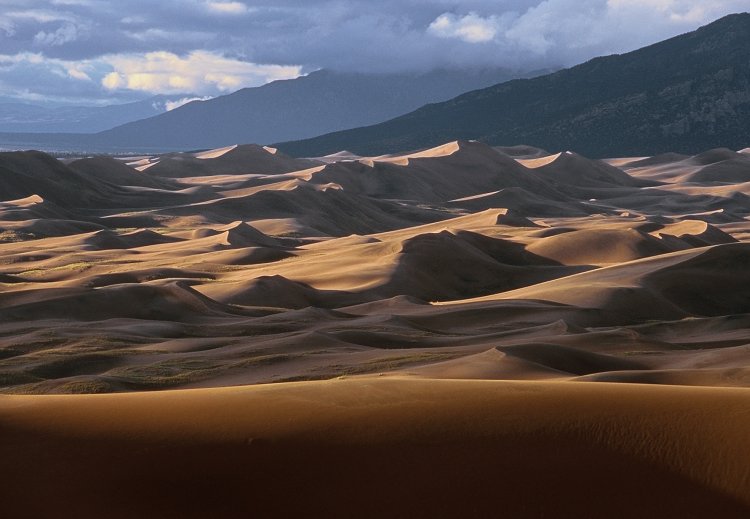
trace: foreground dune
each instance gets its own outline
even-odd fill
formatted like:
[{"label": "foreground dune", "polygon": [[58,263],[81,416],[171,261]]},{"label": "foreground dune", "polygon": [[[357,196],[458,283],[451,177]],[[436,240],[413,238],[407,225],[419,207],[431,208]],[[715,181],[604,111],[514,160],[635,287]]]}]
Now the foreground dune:
[{"label": "foreground dune", "polygon": [[750,392],[743,389],[694,388],[593,383],[446,381],[377,377],[261,386],[117,395],[63,396],[3,396],[0,400],[0,454],[3,464],[0,512],[7,517],[82,517],[420,517],[747,517],[750,512],[750,444],[746,441],[750,420]]}]

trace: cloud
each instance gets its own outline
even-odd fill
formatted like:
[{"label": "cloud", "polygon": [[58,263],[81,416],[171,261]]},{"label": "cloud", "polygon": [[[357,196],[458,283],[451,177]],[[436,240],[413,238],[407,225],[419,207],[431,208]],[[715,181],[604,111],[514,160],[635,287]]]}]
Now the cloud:
[{"label": "cloud", "polygon": [[[0,95],[9,95],[14,98],[38,102],[56,102],[94,104],[102,98],[102,87],[92,79],[102,72],[101,65],[91,61],[69,61],[49,58],[38,52],[28,52],[12,55],[0,54]],[[124,102],[130,99],[113,96],[110,102]]]},{"label": "cloud", "polygon": [[77,63],[73,64],[65,64],[63,65],[69,77],[81,81],[92,81],[87,69],[91,69],[89,65],[84,63]]},{"label": "cloud", "polygon": [[14,35],[16,31],[16,27],[12,20],[5,18],[0,18],[0,32],[4,33],[4,36],[9,37]]},{"label": "cloud", "polygon": [[96,4],[98,0],[52,0],[51,3],[56,6],[92,6]]},{"label": "cloud", "polygon": [[491,16],[484,18],[473,12],[460,17],[450,13],[444,13],[437,17],[428,27],[428,31],[439,37],[446,38],[456,38],[469,43],[481,43],[488,42],[494,39],[500,28],[500,17],[495,16]]},{"label": "cloud", "polygon": [[41,31],[36,34],[33,40],[35,44],[46,46],[59,46],[76,40],[79,36],[77,27],[71,23],[66,23],[54,31],[49,32]]},{"label": "cloud", "polygon": [[245,4],[235,1],[226,2],[216,1],[209,1],[205,3],[209,11],[222,14],[243,14],[248,12],[251,10]]},{"label": "cloud", "polygon": [[473,11],[462,15],[449,12],[440,14],[428,26],[426,33],[443,38],[448,38],[471,44],[491,42],[496,48],[497,63],[513,66],[533,65],[540,66],[569,66],[599,55],[626,52],[689,31],[729,13],[740,11],[748,7],[746,0],[719,0],[708,2],[701,0],[545,0],[534,2],[526,2],[527,6],[501,13],[479,14]]},{"label": "cloud", "polygon": [[3,15],[8,19],[20,21],[30,21],[39,24],[43,24],[53,22],[72,22],[77,21],[75,17],[68,13],[45,9],[29,9],[27,10],[17,10],[6,12]]},{"label": "cloud", "polygon": [[213,96],[204,96],[200,97],[185,97],[180,99],[165,101],[162,107],[167,111],[171,111],[193,101],[205,101],[209,100],[213,98]]},{"label": "cloud", "polygon": [[264,65],[228,58],[218,54],[205,51],[195,51],[185,56],[179,56],[173,53],[161,51],[137,55],[116,55],[103,57],[102,61],[110,65],[114,69],[103,77],[102,84],[107,90],[119,90],[124,89],[154,93],[169,94],[190,92],[197,94],[225,93],[249,86],[257,86],[276,79],[287,79],[300,76],[301,70],[299,66]]},{"label": "cloud", "polygon": [[[505,0],[252,0],[130,0],[121,3],[108,0],[0,0],[0,51],[8,56],[26,56],[13,67],[0,70],[0,97],[48,93],[53,80],[60,95],[107,100],[124,96],[131,98],[159,92],[190,92],[199,95],[213,95],[320,68],[365,72],[420,72],[436,68],[475,67],[503,67],[524,70],[573,65],[599,55],[626,52],[694,29],[727,14],[749,9],[747,0]],[[67,63],[88,63],[87,67],[71,68]],[[31,63],[29,55],[38,55],[39,62]]]}]

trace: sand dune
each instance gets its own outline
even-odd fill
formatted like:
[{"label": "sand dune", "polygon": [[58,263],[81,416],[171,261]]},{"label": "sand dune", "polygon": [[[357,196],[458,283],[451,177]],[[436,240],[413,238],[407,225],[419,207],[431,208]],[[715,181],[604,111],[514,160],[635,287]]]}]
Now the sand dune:
[{"label": "sand dune", "polygon": [[572,185],[578,188],[609,186],[615,185],[622,186],[636,186],[644,185],[619,169],[609,165],[602,161],[591,160],[570,151],[566,151],[552,156],[520,162],[551,183]]},{"label": "sand dune", "polygon": [[[270,516],[380,517],[389,515],[487,517],[499,511],[514,517],[745,517],[750,507],[747,466],[747,390],[719,388],[685,388],[596,383],[448,381],[363,378],[359,379],[240,388],[120,395],[28,397],[7,395],[0,400],[0,449],[5,464],[3,511],[13,516],[50,516],[62,508],[75,517],[131,517],[135,516],[228,517],[249,513]],[[35,500],[25,496],[27,488],[35,488]]]},{"label": "sand dune", "polygon": [[306,225],[324,235],[339,236],[355,233],[363,234],[399,228],[414,222],[436,221],[445,215],[426,208],[399,205],[391,202],[365,198],[338,188],[320,189],[316,185],[300,184],[289,189],[256,191],[250,194],[218,198],[197,204],[193,203],[159,209],[157,214],[173,218],[195,218],[207,223],[212,222],[230,223],[239,219],[252,220],[262,220],[295,217]]},{"label": "sand dune", "polygon": [[657,231],[653,231],[653,234],[663,239],[667,237],[674,237],[687,243],[692,246],[697,247],[730,243],[738,241],[730,235],[722,231],[716,227],[704,221],[685,219],[676,223],[666,225]]},{"label": "sand dune", "polygon": [[536,147],[525,145],[517,145],[515,146],[495,146],[494,149],[519,160],[538,158],[551,155],[545,150]]},{"label": "sand dune", "polygon": [[742,155],[738,152],[725,148],[718,148],[706,151],[687,159],[689,162],[701,165],[708,165],[718,163],[726,160],[741,159]]},{"label": "sand dune", "polygon": [[747,243],[717,246],[661,255],[651,259],[638,260],[562,278],[521,289],[490,296],[487,298],[518,299],[537,299],[588,308],[597,308],[618,316],[625,322],[630,319],[658,318],[667,320],[694,315],[722,315],[748,312],[748,276],[742,267],[750,258]]},{"label": "sand dune", "polygon": [[567,265],[602,265],[625,262],[646,257],[672,252],[680,248],[671,247],[660,240],[635,229],[622,230],[598,229],[587,229],[568,232],[538,239],[527,247],[529,251],[540,256],[554,260]]},{"label": "sand dune", "polygon": [[68,167],[92,179],[100,179],[121,186],[137,186],[167,189],[174,188],[174,185],[163,179],[156,178],[146,175],[118,160],[107,157],[93,157],[78,160],[68,163]]},{"label": "sand dune", "polygon": [[622,163],[622,167],[635,168],[649,166],[656,166],[664,164],[668,164],[682,161],[689,158],[689,156],[676,153],[666,153],[635,160],[626,160]]},{"label": "sand dune", "polygon": [[228,147],[219,148],[203,152],[195,153],[194,157],[198,159],[214,159],[220,157],[225,154],[237,148],[237,145],[226,146]]},{"label": "sand dune", "polygon": [[[466,141],[456,141],[437,148],[410,154],[331,163],[322,168],[309,171],[307,181],[317,184],[335,183],[347,191],[377,198],[415,200],[430,202],[441,202],[507,187],[519,187],[552,197],[562,197],[554,189],[521,166],[513,159],[481,143]],[[461,183],[456,181],[455,171],[459,169],[464,172]]]},{"label": "sand dune", "polygon": [[239,221],[231,223],[227,226],[215,229],[220,233],[221,237],[228,245],[246,247],[252,246],[275,247],[280,247],[279,241],[266,235],[245,222]]},{"label": "sand dune", "polygon": [[688,156],[670,153],[624,164],[623,168],[632,175],[657,181],[672,183],[713,183],[720,182],[737,184],[748,180],[748,170],[750,166],[747,154],[730,150],[725,148],[710,150],[694,156]]},{"label": "sand dune", "polygon": [[232,146],[215,150],[119,160],[97,157],[63,163],[38,152],[0,154],[0,384],[0,400],[0,453],[4,461],[2,513],[10,517],[45,517],[62,508],[76,517],[233,517],[255,513],[265,516],[494,516],[501,510],[511,517],[746,517],[750,508],[746,444],[750,346],[750,193],[746,154],[720,148],[691,157],[673,154],[601,161],[523,146],[494,149],[478,142],[455,141],[436,148],[379,157],[358,157],[346,152],[303,162],[262,146]]},{"label": "sand dune", "polygon": [[5,200],[21,199],[35,195],[65,207],[86,207],[94,203],[102,203],[105,197],[113,191],[113,187],[105,181],[93,181],[85,175],[81,174],[49,156],[40,152],[0,152],[0,169],[4,181],[0,186],[0,199]]},{"label": "sand dune", "polygon": [[467,197],[449,200],[447,205],[471,211],[480,211],[500,207],[509,209],[523,215],[536,217],[553,216],[579,216],[589,214],[597,210],[589,207],[580,202],[564,198],[566,197],[547,198],[540,194],[517,187],[510,187],[496,191],[479,194]]},{"label": "sand dune", "polygon": [[180,153],[164,156],[143,171],[148,175],[163,177],[200,177],[210,175],[235,174],[275,174],[298,170],[312,166],[313,162],[291,158],[266,147],[254,145],[241,145],[193,154],[189,153]]},{"label": "sand dune", "polygon": [[750,158],[745,155],[738,155],[740,156],[709,164],[689,176],[687,179],[693,182],[710,182],[741,183],[750,181]]},{"label": "sand dune", "polygon": [[339,291],[318,290],[302,282],[289,280],[279,275],[272,276],[261,276],[247,282],[216,284],[203,288],[202,292],[215,300],[230,304],[260,307],[264,306],[291,309],[299,309],[309,307],[321,307],[325,308],[342,306],[346,306],[350,301],[355,302],[359,300],[355,295]]},{"label": "sand dune", "polygon": [[200,316],[214,316],[232,311],[203,296],[183,283],[172,282],[167,284],[126,283],[113,285],[102,288],[82,291],[37,302],[29,302],[2,309],[0,313],[4,321],[30,320],[42,314],[48,319],[73,319],[83,321],[102,320],[115,313],[121,318],[128,318],[169,321],[174,320],[190,320]]},{"label": "sand dune", "polygon": [[[431,149],[379,157],[357,157],[341,152],[317,162],[293,160],[263,146],[232,146],[215,150],[122,160],[94,157],[65,164],[36,152],[0,154],[7,181],[0,185],[0,307],[3,319],[0,341],[0,383],[9,392],[77,392],[213,386],[335,377],[339,375],[385,372],[435,378],[589,379],[730,385],[744,385],[745,345],[750,343],[742,315],[747,311],[746,241],[750,235],[743,171],[746,154],[720,149],[690,157],[674,154],[597,162],[573,153],[552,154],[530,147],[492,148],[478,142],[456,141]],[[719,182],[708,167],[731,173]]]}]

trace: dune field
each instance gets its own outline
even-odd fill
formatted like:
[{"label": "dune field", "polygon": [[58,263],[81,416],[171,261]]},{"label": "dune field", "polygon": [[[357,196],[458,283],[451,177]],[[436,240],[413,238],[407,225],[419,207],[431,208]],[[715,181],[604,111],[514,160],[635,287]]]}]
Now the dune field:
[{"label": "dune field", "polygon": [[39,152],[0,152],[0,393],[0,455],[4,461],[0,507],[11,517],[50,517],[63,508],[69,517],[685,517],[750,517],[750,251],[750,150],[715,149],[693,156],[675,154],[594,160],[570,151],[552,153],[528,146],[492,147],[475,141],[456,141],[431,149],[378,157],[360,157],[345,151],[321,158],[295,159],[267,146],[243,145],[198,152],[126,158],[97,157],[60,161]]}]

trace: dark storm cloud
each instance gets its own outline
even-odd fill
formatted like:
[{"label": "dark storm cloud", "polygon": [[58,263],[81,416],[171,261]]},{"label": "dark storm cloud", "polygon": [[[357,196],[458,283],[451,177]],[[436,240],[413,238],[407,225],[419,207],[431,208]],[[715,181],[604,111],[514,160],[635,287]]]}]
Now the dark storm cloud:
[{"label": "dark storm cloud", "polygon": [[[570,65],[601,54],[630,50],[692,29],[728,13],[743,10],[747,0],[723,0],[708,2],[701,0],[386,0],[382,1],[346,0],[271,1],[209,0],[140,0],[118,1],[92,0],[0,0],[0,95],[54,96],[55,85],[58,97],[84,97],[89,99],[112,94],[174,92],[188,87],[200,94],[212,94],[320,68],[366,71],[424,70],[437,67],[498,66],[527,69],[548,66]],[[253,68],[253,64],[283,65],[287,68]],[[28,81],[30,74],[37,78],[37,84]]]}]

